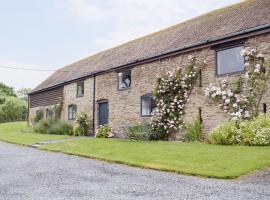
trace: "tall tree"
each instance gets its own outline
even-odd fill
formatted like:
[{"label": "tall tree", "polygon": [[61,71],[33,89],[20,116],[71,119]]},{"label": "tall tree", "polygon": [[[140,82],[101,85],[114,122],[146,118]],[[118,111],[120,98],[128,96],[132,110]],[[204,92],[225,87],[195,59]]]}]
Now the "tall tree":
[{"label": "tall tree", "polygon": [[32,92],[31,91],[31,89],[29,88],[23,88],[17,91],[17,96],[21,99],[25,101],[28,101],[28,93]]},{"label": "tall tree", "polygon": [[13,87],[10,87],[1,82],[0,83],[0,96],[12,96],[16,97],[16,93]]}]

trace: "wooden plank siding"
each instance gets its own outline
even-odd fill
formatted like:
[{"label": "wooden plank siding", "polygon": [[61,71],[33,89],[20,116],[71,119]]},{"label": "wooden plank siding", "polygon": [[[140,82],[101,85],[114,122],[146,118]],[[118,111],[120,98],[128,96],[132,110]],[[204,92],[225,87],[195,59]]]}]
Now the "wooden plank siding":
[{"label": "wooden plank siding", "polygon": [[38,93],[36,93],[29,95],[30,99],[30,108],[32,108],[42,106],[47,106],[57,104],[62,102],[63,100],[63,91],[64,87],[62,86],[60,87],[59,87],[49,90]]}]

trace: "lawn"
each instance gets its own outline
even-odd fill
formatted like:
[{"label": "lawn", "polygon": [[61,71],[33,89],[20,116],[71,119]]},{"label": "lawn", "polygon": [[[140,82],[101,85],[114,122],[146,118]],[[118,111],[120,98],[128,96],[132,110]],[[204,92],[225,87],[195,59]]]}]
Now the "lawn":
[{"label": "lawn", "polygon": [[84,139],[73,141],[66,141],[41,147],[41,149],[47,150],[64,152],[70,154],[109,161],[134,166],[159,170],[175,172],[185,174],[196,175],[208,177],[223,178],[234,178],[246,174],[255,170],[264,168],[270,166],[270,147],[258,147],[236,146],[223,146],[192,143],[170,142],[141,142],[116,139],[100,139],[94,138],[92,139]]},{"label": "lawn", "polygon": [[62,139],[67,138],[70,136],[59,135],[55,135],[41,134],[33,133],[27,126],[26,122],[16,122],[12,123],[1,123],[0,126],[0,140],[3,141],[13,143],[15,144],[26,145],[32,144],[43,141],[57,139]]}]

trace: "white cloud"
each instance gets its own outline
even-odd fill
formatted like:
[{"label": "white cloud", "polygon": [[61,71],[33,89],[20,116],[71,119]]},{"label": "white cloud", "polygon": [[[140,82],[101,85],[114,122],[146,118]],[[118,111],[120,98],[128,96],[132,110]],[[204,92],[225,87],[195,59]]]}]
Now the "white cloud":
[{"label": "white cloud", "polygon": [[[8,69],[0,68],[0,82],[2,82],[9,86],[15,87],[16,89],[25,88],[31,88],[35,87],[48,77],[48,76],[52,74],[52,72],[44,71],[31,71],[12,69]],[[3,66],[15,67],[22,68],[36,68],[37,65],[31,64],[26,64],[26,63],[9,60],[6,60],[0,59],[0,67]],[[46,67],[42,68],[45,69],[45,68]]]},{"label": "white cloud", "polygon": [[119,0],[112,0],[100,3],[99,1],[75,0],[68,0],[64,5],[64,10],[67,11],[67,15],[71,14],[73,17],[77,17],[78,19],[87,21],[94,24],[93,26],[109,26],[112,28],[106,33],[101,32],[99,37],[95,38],[94,43],[96,46],[97,51],[108,48],[150,33],[167,27],[214,9],[234,3],[239,2],[239,0],[228,0],[224,1],[208,0],[201,1],[195,0]]}]

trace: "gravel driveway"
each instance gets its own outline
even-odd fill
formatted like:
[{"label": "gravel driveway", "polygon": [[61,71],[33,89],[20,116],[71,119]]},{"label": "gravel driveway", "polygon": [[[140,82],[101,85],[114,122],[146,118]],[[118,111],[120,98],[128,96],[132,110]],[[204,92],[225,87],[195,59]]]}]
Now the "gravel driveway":
[{"label": "gravel driveway", "polygon": [[35,149],[8,144],[0,142],[0,199],[3,200],[19,199],[17,200],[30,199],[36,200],[43,199],[57,200],[64,199],[93,199],[98,200],[115,199],[119,200],[126,199],[130,200],[135,199],[141,199],[145,200],[152,199],[158,200],[159,199],[215,199],[219,200],[224,199],[241,199],[245,200],[252,199],[270,199],[270,173],[268,169],[262,172],[236,180],[225,180],[209,179],[154,171],[130,167],[123,165],[111,164],[104,162],[57,153],[42,151]]}]

